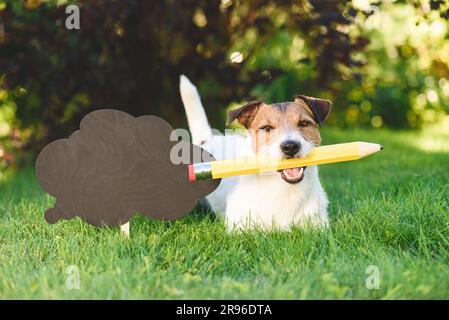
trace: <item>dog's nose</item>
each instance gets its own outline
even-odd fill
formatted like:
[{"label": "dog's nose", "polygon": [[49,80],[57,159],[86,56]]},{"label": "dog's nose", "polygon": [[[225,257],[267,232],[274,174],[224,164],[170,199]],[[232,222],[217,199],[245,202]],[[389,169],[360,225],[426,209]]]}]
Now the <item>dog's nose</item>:
[{"label": "dog's nose", "polygon": [[281,149],[284,154],[290,156],[294,156],[300,149],[300,144],[298,141],[288,140],[286,141],[284,141],[280,146]]}]

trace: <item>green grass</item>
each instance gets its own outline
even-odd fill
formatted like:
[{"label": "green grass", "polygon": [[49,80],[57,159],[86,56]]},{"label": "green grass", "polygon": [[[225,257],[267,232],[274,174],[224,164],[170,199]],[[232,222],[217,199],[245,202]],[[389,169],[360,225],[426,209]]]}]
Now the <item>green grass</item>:
[{"label": "green grass", "polygon": [[[323,132],[324,144],[360,140],[384,143],[385,151],[359,161],[321,166],[321,179],[330,199],[330,229],[321,232],[296,229],[289,233],[265,233],[256,231],[238,235],[227,234],[223,224],[206,213],[197,212],[175,222],[163,222],[137,217],[132,220],[132,239],[124,239],[117,228],[99,229],[82,222],[79,218],[50,225],[43,220],[43,211],[55,201],[39,188],[31,168],[2,176],[0,183],[0,298],[88,298],[135,298],[139,299],[168,298],[266,299],[341,298],[397,299],[408,298],[449,298],[449,135],[436,132],[392,132],[384,130],[369,130],[343,131],[328,129]],[[66,267],[76,264],[80,271],[80,290],[66,289]],[[380,289],[366,289],[366,267],[376,265],[380,271]]]}]

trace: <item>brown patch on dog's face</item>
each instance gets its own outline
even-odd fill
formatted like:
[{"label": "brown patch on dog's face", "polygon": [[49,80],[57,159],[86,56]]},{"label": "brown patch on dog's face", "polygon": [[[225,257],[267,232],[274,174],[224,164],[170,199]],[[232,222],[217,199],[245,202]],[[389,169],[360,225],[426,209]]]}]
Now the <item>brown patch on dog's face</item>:
[{"label": "brown patch on dog's face", "polygon": [[[292,102],[277,103],[268,105],[258,100],[249,103],[238,109],[229,112],[227,124],[229,124],[236,119],[246,128],[247,128],[252,139],[252,148],[255,153],[261,153],[268,154],[279,159],[286,159],[306,156],[314,146],[319,146],[321,141],[318,127],[325,121],[332,107],[332,103],[328,100],[319,99],[307,96],[300,95]],[[304,180],[306,167],[297,167],[278,170],[281,178],[286,182],[290,184],[296,184]]]},{"label": "brown patch on dog's face", "polygon": [[252,139],[252,148],[256,153],[265,145],[270,145],[274,143],[279,143],[278,135],[281,134],[298,132],[304,139],[309,141],[316,146],[320,145],[321,138],[318,129],[318,125],[315,120],[312,112],[307,104],[297,99],[295,102],[278,103],[269,105],[263,104],[259,107],[253,119],[248,128]]}]

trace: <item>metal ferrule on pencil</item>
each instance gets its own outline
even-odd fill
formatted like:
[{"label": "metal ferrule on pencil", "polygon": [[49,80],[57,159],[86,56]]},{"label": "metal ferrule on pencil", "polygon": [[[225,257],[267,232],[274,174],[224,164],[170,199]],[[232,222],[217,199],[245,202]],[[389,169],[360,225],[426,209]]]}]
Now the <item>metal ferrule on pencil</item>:
[{"label": "metal ferrule on pencil", "polygon": [[203,163],[198,163],[191,165],[189,165],[189,181],[198,181],[212,179],[212,166],[210,162],[201,162]]}]

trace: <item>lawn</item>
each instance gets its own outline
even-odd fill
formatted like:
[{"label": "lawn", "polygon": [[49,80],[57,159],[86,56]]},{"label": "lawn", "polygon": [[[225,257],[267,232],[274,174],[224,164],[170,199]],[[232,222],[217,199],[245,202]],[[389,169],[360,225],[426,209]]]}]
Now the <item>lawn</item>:
[{"label": "lawn", "polygon": [[[318,231],[296,229],[291,232],[227,234],[224,225],[206,212],[199,210],[178,221],[172,222],[151,221],[142,217],[132,219],[131,239],[125,239],[117,228],[99,229],[82,222],[79,218],[50,225],[43,220],[43,211],[55,201],[43,192],[35,180],[32,168],[4,174],[0,180],[0,298],[67,299],[87,298],[128,299],[202,298],[225,299],[346,299],[449,298],[449,135],[437,131],[415,132],[396,132],[384,130],[350,130],[324,129],[323,144],[360,140],[381,143],[386,147],[383,152],[355,162],[327,165],[320,168],[322,182],[330,200],[330,229]],[[79,267],[79,289],[71,290],[66,287],[67,269],[71,264]],[[366,279],[373,276],[373,270],[379,270],[379,289],[367,288]]]}]

